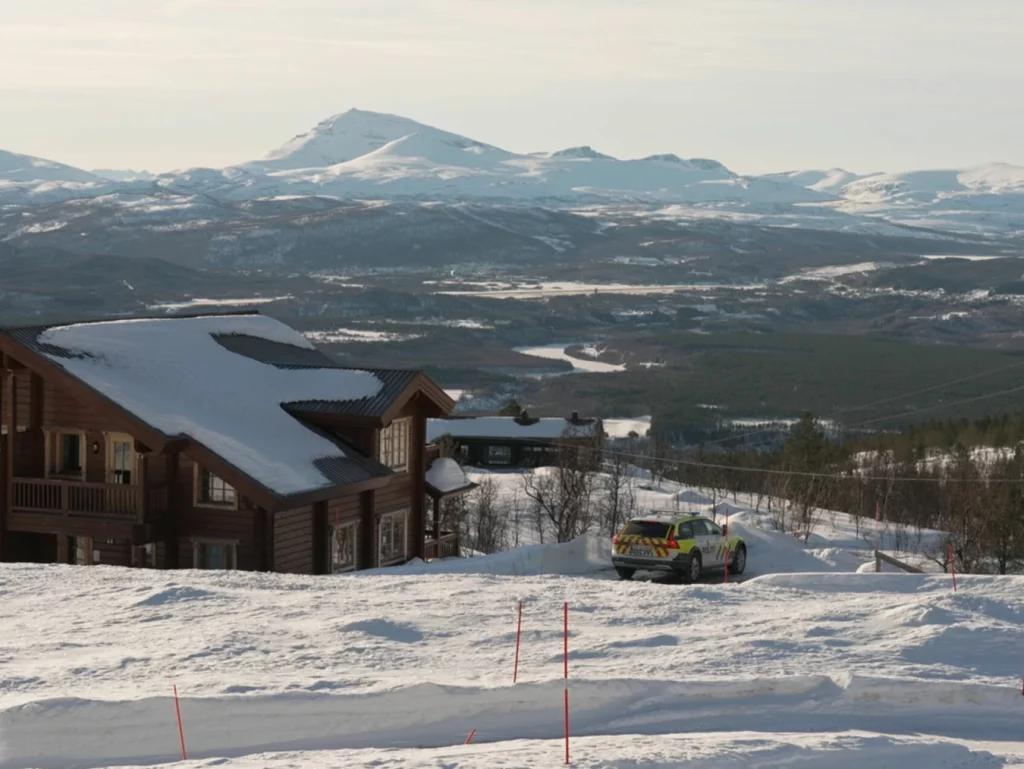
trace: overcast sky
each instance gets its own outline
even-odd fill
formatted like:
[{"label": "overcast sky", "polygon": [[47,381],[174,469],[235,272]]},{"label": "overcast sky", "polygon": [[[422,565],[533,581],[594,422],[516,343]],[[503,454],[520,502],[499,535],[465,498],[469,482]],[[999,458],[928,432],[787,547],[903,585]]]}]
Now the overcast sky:
[{"label": "overcast sky", "polygon": [[354,108],[396,113],[514,151],[548,150],[583,144],[623,158],[662,152],[718,159],[740,173],[837,166],[859,171],[966,166],[994,160],[1024,163],[1024,0],[222,0],[6,0],[0,19],[0,148],[46,157],[86,168],[109,167],[159,170],[198,165],[220,166],[258,157],[331,114]]}]

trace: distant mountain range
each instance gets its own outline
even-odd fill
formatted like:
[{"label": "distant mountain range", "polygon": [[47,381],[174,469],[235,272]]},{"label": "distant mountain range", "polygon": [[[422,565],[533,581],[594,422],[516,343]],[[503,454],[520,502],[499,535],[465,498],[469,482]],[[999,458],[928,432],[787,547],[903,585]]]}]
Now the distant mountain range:
[{"label": "distant mountain range", "polygon": [[[145,212],[153,222],[175,227],[208,220],[210,207],[296,205],[294,201],[352,201],[478,203],[579,211],[634,208],[647,216],[684,222],[713,220],[867,234],[943,238],[970,235],[1013,239],[1024,236],[1024,168],[996,163],[972,169],[856,174],[839,169],[798,171],[757,176],[738,175],[718,161],[663,154],[628,160],[617,159],[585,146],[558,151],[519,154],[394,115],[352,110],[330,118],[259,159],[223,169],[195,168],[162,174],[104,169],[91,172],[52,161],[0,150],[0,211],[33,209],[74,200],[86,208],[46,221],[32,220],[27,227],[60,229],[89,209],[85,201],[94,200],[106,210],[120,207],[128,217]],[[24,229],[0,229],[0,240],[23,236]]]}]

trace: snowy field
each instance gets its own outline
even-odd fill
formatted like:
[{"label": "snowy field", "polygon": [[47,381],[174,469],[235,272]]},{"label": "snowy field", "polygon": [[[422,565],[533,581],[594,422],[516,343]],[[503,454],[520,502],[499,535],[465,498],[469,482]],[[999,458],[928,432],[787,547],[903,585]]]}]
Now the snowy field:
[{"label": "snowy field", "polygon": [[556,343],[541,346],[525,347],[515,347],[512,351],[525,355],[551,360],[568,361],[573,367],[572,371],[567,373],[618,373],[626,370],[626,366],[619,364],[611,364],[599,361],[570,355],[566,350],[573,345]]},{"label": "snowy field", "polygon": [[[660,581],[617,581],[609,568],[610,542],[594,533],[566,545],[534,544],[501,554],[331,577],[23,565],[0,565],[0,769],[138,766],[177,762],[182,757],[171,687],[178,686],[190,762],[179,766],[280,769],[354,767],[552,767],[562,764],[562,610],[569,603],[572,764],[582,767],[820,767],[827,769],[1023,766],[1024,578],[963,576],[954,594],[949,576],[857,573],[871,559],[863,533],[849,516],[825,515],[806,546],[736,500],[715,502],[750,548],[750,569],[742,580],[723,585],[720,575],[689,587]],[[636,492],[645,507],[707,510],[711,500],[696,490],[648,483]],[[518,681],[512,685],[518,601],[525,605]],[[471,474],[497,477],[503,494],[515,496],[515,474]]]}]

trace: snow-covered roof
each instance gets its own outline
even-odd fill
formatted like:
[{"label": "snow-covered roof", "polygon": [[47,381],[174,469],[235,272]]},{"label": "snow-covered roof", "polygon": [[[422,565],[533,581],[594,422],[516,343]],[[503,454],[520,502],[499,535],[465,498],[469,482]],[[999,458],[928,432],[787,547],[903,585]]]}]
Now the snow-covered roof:
[{"label": "snow-covered roof", "polygon": [[478,417],[428,420],[427,429],[428,442],[436,441],[446,434],[457,437],[504,438],[533,439],[555,439],[566,435],[583,437],[595,435],[600,426],[599,422],[595,420],[580,424],[563,418],[543,418],[523,424],[512,417],[486,416]]},{"label": "snow-covered roof", "polygon": [[440,494],[448,494],[474,486],[457,462],[450,458],[438,458],[433,461],[426,474],[426,484]]},{"label": "snow-covered roof", "polygon": [[302,335],[279,321],[258,314],[124,320],[59,326],[43,330],[36,340],[43,355],[166,436],[188,436],[278,495],[298,494],[337,484],[318,467],[330,467],[346,456],[340,445],[305,426],[285,410],[282,404],[308,400],[347,401],[374,397],[383,383],[370,372],[328,367],[279,367],[230,350],[217,339],[238,334],[308,351],[316,349]]}]

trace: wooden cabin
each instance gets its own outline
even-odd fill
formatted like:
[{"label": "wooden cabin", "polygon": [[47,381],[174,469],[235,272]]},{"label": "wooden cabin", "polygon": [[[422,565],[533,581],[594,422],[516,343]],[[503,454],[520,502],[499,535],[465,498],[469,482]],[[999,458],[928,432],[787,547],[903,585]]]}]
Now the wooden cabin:
[{"label": "wooden cabin", "polygon": [[436,443],[446,437],[454,444],[454,454],[462,464],[489,468],[534,467],[549,465],[557,461],[559,447],[574,443],[593,447],[593,461],[599,464],[601,457],[600,447],[604,438],[603,422],[595,418],[582,418],[575,412],[568,418],[556,417],[532,418],[528,416],[473,416],[429,419],[427,426],[427,442]]},{"label": "wooden cabin", "polygon": [[98,321],[64,325],[0,329],[0,560],[170,568],[233,569],[319,574],[400,564],[411,559],[459,553],[456,535],[440,531],[427,488],[426,420],[449,414],[455,405],[439,386],[419,371],[347,369],[338,365],[290,327],[256,312]]}]

